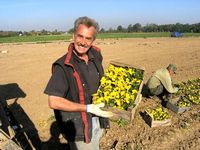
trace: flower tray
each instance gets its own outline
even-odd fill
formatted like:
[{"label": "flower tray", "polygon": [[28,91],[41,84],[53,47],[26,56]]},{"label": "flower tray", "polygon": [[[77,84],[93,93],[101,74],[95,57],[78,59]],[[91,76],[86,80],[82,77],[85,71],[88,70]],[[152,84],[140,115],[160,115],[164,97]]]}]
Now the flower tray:
[{"label": "flower tray", "polygon": [[192,103],[191,106],[185,107],[183,107],[177,106],[177,101],[178,101],[184,97],[181,96],[179,97],[178,97],[171,99],[167,102],[166,107],[176,113],[182,113],[192,108]]},{"label": "flower tray", "polygon": [[139,94],[137,99],[136,100],[134,104],[134,106],[128,108],[128,110],[121,110],[116,108],[108,107],[102,108],[103,110],[110,111],[114,114],[114,116],[110,118],[110,119],[114,121],[120,119],[124,119],[128,121],[129,122],[133,121],[135,114],[137,108],[142,99],[142,95],[140,94]]},{"label": "flower tray", "polygon": [[[104,110],[108,110],[112,112],[113,112],[114,116],[111,118],[109,119],[113,120],[124,119],[128,121],[129,122],[131,122],[134,118],[136,110],[138,106],[142,99],[141,90],[142,92],[143,82],[144,78],[143,78],[142,79],[138,89],[137,90],[137,91],[133,105],[129,106],[127,110],[117,109],[119,108],[106,107],[102,109]],[[122,63],[111,61],[110,64],[111,64],[118,67],[124,67],[137,69],[142,70],[143,74],[143,77],[144,77],[144,68],[142,67],[137,67],[137,68],[134,66]]]},{"label": "flower tray", "polygon": [[171,122],[171,117],[170,119],[162,120],[163,121],[153,120],[153,119],[145,110],[143,118],[146,123],[151,127],[156,127],[167,126],[171,125],[172,121]]}]

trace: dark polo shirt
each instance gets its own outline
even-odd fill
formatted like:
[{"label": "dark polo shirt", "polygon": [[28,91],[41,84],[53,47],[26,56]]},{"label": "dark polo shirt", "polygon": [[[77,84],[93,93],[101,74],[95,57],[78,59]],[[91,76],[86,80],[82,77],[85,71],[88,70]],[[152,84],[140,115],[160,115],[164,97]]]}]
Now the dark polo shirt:
[{"label": "dark polo shirt", "polygon": [[[88,88],[89,93],[87,93],[89,97],[98,90],[99,85],[100,81],[99,73],[98,72],[96,66],[94,62],[94,58],[93,54],[92,54],[89,49],[88,54],[88,63],[86,64],[84,60],[82,60],[74,53],[73,52],[72,58],[74,59],[75,67],[81,78],[82,83],[85,88]],[[44,92],[45,93],[49,95],[57,96],[65,98],[69,89],[70,88],[68,83],[67,82],[65,74],[62,68],[58,65],[56,65],[54,69],[53,73],[50,79]]]}]

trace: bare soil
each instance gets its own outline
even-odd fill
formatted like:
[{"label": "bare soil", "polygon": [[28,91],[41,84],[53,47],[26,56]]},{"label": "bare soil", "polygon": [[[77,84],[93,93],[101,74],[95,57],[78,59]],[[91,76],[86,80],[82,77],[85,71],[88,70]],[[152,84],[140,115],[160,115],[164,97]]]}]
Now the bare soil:
[{"label": "bare soil", "polygon": [[[53,116],[53,111],[48,106],[47,99],[47,95],[43,94],[44,89],[51,75],[51,64],[59,57],[66,53],[69,42],[55,42],[51,43],[44,43],[38,44],[34,43],[14,44],[0,44],[0,50],[5,52],[0,54],[0,68],[1,72],[0,79],[0,86],[9,88],[2,92],[1,101],[2,97],[7,99],[7,103],[25,132],[30,137],[30,141],[35,148],[39,150],[38,141],[42,142],[42,149],[62,149],[66,141],[59,135]],[[103,65],[106,70],[110,61],[113,60],[133,65],[133,66],[145,68],[145,74],[144,83],[149,78],[153,71],[159,68],[165,67],[170,63],[176,64],[178,68],[177,74],[173,78],[173,82],[181,82],[200,77],[200,38],[135,38],[131,39],[114,39],[96,40],[95,45],[101,48],[104,59]],[[156,99],[154,100],[143,97],[135,114],[134,120],[129,124],[121,127],[115,122],[111,122],[111,128],[107,130],[100,142],[100,148],[103,150],[109,150],[115,141],[115,149],[171,149],[178,149],[183,150],[191,149],[195,150],[200,149],[200,106],[196,105],[190,110],[181,114],[177,114],[170,111],[172,117],[172,125],[168,126],[151,128],[144,120],[141,114],[147,106],[159,104],[160,100]]]}]

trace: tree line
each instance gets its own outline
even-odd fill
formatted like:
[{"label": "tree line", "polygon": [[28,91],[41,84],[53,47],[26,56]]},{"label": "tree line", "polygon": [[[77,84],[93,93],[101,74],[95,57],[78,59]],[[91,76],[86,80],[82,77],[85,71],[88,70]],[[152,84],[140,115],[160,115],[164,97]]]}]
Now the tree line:
[{"label": "tree line", "polygon": [[22,36],[32,36],[47,35],[60,35],[66,32],[61,31],[57,31],[57,29],[53,31],[48,31],[44,29],[40,30],[42,31],[38,31],[32,30],[28,32],[29,31],[0,31],[0,37],[7,37]]},{"label": "tree line", "polygon": [[[117,26],[117,28],[116,29],[112,28],[107,29],[101,28],[99,32],[102,33],[111,33],[120,32],[124,33],[141,32],[172,32],[176,31],[184,33],[200,33],[200,23],[192,24],[182,24],[180,23],[172,24],[158,25],[153,23],[143,26],[139,23],[135,23],[137,24],[130,24],[126,27],[124,27],[121,25]],[[21,36],[30,36],[47,35],[60,35],[66,33],[72,33],[73,31],[73,29],[69,29],[67,32],[59,31],[57,29],[53,31],[48,31],[44,29],[40,31],[37,31],[33,30],[28,32],[26,31],[0,31],[0,37],[4,37]]]},{"label": "tree line", "polygon": [[127,28],[123,28],[120,24],[117,28],[118,29],[113,29],[111,28],[107,30],[107,31],[102,28],[100,31],[101,32],[125,32],[129,33],[134,32],[174,32],[174,31],[186,33],[200,33],[200,23],[192,24],[180,24],[182,23],[171,24],[159,25],[152,23],[153,24],[148,24],[144,26],[143,26],[139,23],[137,23],[133,25],[131,24],[129,24]]}]

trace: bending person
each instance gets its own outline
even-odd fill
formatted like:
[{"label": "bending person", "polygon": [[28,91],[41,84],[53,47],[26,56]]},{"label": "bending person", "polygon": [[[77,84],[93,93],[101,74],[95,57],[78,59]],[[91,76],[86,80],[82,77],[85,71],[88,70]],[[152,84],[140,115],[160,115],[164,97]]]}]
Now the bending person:
[{"label": "bending person", "polygon": [[171,93],[176,93],[178,91],[178,87],[174,87],[172,81],[171,77],[175,74],[177,69],[175,65],[173,64],[169,64],[167,68],[162,68],[155,71],[152,76],[148,80],[146,85],[148,89],[148,95],[151,96],[165,96],[166,100],[168,100],[170,92]]}]

